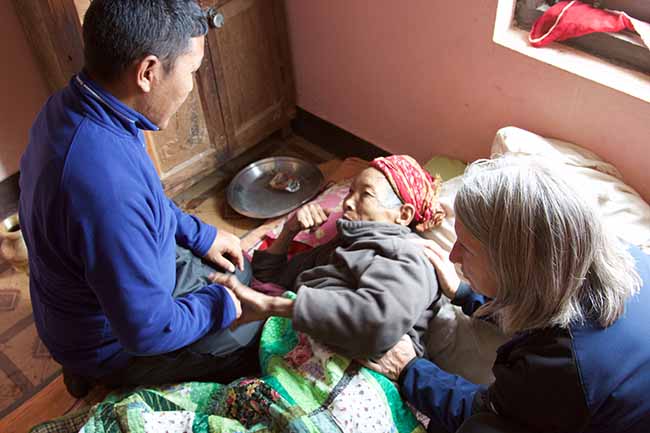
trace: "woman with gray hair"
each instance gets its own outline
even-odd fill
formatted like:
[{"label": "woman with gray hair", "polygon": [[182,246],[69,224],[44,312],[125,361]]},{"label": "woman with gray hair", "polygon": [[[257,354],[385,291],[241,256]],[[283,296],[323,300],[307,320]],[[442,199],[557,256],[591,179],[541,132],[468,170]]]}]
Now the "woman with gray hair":
[{"label": "woman with gray hair", "polygon": [[[514,431],[557,432],[650,432],[650,314],[650,258],[634,247],[627,247],[609,234],[597,214],[564,179],[562,173],[530,158],[508,156],[474,162],[468,169],[455,201],[457,239],[449,256],[432,242],[428,244],[427,255],[437,271],[440,286],[444,293],[467,314],[492,320],[513,338],[498,349],[493,369],[495,380],[490,386],[478,385],[444,371],[428,360],[416,357],[408,340],[404,339],[376,363],[367,365],[397,380],[406,399],[430,418],[429,431],[496,432]],[[460,281],[453,263],[460,265],[469,285]]]}]

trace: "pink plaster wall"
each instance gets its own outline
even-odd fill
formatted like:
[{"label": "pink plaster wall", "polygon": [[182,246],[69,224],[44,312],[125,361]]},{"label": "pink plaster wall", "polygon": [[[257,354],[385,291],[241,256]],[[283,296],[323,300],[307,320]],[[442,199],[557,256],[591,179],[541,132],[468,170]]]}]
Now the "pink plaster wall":
[{"label": "pink plaster wall", "polygon": [[492,36],[497,0],[451,1],[411,0],[404,2],[381,0],[286,0],[299,106],[393,153],[410,153],[422,161],[437,153],[467,160],[487,156],[492,139],[500,127],[512,125],[579,144],[592,150],[614,164],[623,172],[627,182],[650,201],[649,158],[650,104],[594,83],[492,43]]},{"label": "pink plaster wall", "polygon": [[0,69],[0,182],[19,170],[19,161],[28,139],[28,131],[41,106],[48,96],[46,85],[40,74],[35,58],[29,46],[22,28],[11,2],[7,0],[2,0],[0,4],[0,28],[2,28],[2,37],[0,37],[0,53],[2,53],[2,65]]}]

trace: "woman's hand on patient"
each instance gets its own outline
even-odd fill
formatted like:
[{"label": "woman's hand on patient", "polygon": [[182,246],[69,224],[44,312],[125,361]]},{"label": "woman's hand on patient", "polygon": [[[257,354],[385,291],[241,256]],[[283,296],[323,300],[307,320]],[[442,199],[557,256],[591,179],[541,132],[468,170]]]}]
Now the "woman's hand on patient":
[{"label": "woman's hand on patient", "polygon": [[456,271],[454,264],[450,261],[448,253],[434,241],[426,239],[418,239],[413,241],[424,247],[424,252],[428,259],[436,270],[439,284],[442,291],[449,299],[453,300],[455,296],[461,281]]},{"label": "woman's hand on patient", "polygon": [[417,357],[415,350],[412,343],[411,339],[408,335],[404,335],[392,349],[391,349],[378,360],[374,361],[368,360],[360,361],[361,364],[375,371],[384,375],[393,381],[397,381],[402,371],[410,361]]},{"label": "woman's hand on patient", "polygon": [[234,275],[230,275],[219,273],[215,273],[209,276],[212,281],[223,286],[234,293],[241,305],[241,313],[232,325],[233,329],[243,324],[260,320],[264,320],[273,315],[285,317],[292,317],[293,307],[293,300],[279,297],[272,297],[254,290],[240,282]]}]

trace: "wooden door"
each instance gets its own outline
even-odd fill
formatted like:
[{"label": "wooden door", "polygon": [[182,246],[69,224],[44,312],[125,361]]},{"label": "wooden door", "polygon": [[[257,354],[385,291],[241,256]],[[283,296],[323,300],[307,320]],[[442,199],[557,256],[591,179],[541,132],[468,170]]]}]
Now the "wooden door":
[{"label": "wooden door", "polygon": [[174,116],[165,130],[146,133],[148,152],[153,160],[166,192],[171,195],[181,192],[199,181],[207,174],[215,170],[223,160],[227,141],[225,129],[217,94],[215,77],[208,57],[206,55],[196,77],[194,88],[185,102]]},{"label": "wooden door", "polygon": [[283,2],[274,0],[203,0],[202,5],[213,9],[213,14],[219,14],[220,27],[210,31],[208,35],[208,50],[206,54],[210,57],[219,87],[219,97],[228,139],[228,145],[223,157],[229,159],[262,140],[276,130],[287,127],[294,112],[293,84],[289,67],[288,45],[284,20]]}]

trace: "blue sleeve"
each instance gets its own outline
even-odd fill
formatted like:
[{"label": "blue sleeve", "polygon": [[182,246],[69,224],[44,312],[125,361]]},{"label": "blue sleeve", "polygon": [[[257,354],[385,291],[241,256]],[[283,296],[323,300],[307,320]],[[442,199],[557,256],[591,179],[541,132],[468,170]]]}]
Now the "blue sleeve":
[{"label": "blue sleeve", "polygon": [[451,304],[453,304],[461,307],[463,312],[467,315],[470,316],[480,307],[488,301],[488,298],[473,291],[469,285],[465,283],[461,283]]},{"label": "blue sleeve", "polygon": [[[68,186],[73,191],[69,194],[67,228],[69,248],[77,256],[84,271],[83,277],[94,293],[110,325],[110,330],[128,352],[140,355],[151,355],[169,352],[191,344],[210,331],[225,328],[231,324],[236,315],[235,306],[223,286],[212,284],[177,299],[172,296],[176,276],[174,231],[175,227],[166,197],[153,193],[146,185],[129,177],[129,173],[119,173],[103,183],[97,182],[87,176],[73,178]],[[201,238],[197,223],[196,238]]]},{"label": "blue sleeve", "polygon": [[175,237],[177,244],[190,250],[196,255],[200,257],[205,256],[215,239],[217,234],[217,229],[213,226],[205,223],[195,216],[187,214],[180,209],[171,199],[167,199],[170,207],[176,216],[177,224]]},{"label": "blue sleeve", "polygon": [[406,366],[399,379],[400,386],[403,396],[421,412],[429,417],[432,423],[436,423],[443,426],[449,431],[456,431],[464,421],[472,415],[474,400],[478,393],[485,391],[486,387],[469,382],[461,377],[446,372],[430,361],[417,357]]}]

